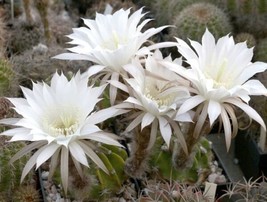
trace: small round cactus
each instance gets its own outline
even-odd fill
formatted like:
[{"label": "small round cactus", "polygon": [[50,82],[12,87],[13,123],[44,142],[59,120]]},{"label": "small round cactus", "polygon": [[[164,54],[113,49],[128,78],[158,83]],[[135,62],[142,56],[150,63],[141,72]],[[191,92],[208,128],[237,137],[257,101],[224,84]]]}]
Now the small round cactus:
[{"label": "small round cactus", "polygon": [[246,41],[247,45],[249,48],[257,46],[256,45],[256,40],[254,36],[252,34],[243,32],[238,34],[234,37],[235,42],[238,43]]},{"label": "small round cactus", "polygon": [[13,201],[14,202],[40,202],[40,194],[38,190],[36,190],[36,188],[31,185],[24,185],[26,186],[21,186],[14,192]]},{"label": "small round cactus", "polygon": [[174,19],[173,23],[177,28],[172,30],[172,35],[176,36],[185,40],[189,38],[193,40],[200,41],[207,27],[211,33],[217,38],[221,37],[231,32],[232,28],[231,24],[226,14],[220,9],[216,6],[210,3],[194,3],[183,9]]},{"label": "small round cactus", "polygon": [[14,25],[10,33],[11,33],[8,43],[10,44],[9,46],[9,50],[10,54],[19,54],[25,51],[30,49],[34,46],[38,44],[41,40],[43,36],[43,32],[41,28],[40,29],[40,24],[36,23],[31,23],[25,22],[18,20],[19,21],[15,21]]}]

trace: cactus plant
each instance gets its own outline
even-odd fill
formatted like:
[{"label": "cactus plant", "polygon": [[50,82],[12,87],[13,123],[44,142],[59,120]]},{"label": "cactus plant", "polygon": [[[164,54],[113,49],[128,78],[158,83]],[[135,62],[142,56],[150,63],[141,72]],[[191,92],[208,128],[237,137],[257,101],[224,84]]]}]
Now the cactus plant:
[{"label": "cactus plant", "polygon": [[6,40],[7,36],[6,25],[4,21],[3,17],[0,13],[0,58],[3,58],[6,53],[5,54],[6,48]]},{"label": "cactus plant", "polygon": [[34,186],[30,185],[22,185],[15,191],[13,196],[12,199],[13,202],[40,202],[40,196],[39,192]]},{"label": "cactus plant", "polygon": [[237,29],[236,32],[248,32],[253,34],[257,37],[266,37],[267,35],[267,28],[266,24],[267,16],[267,2],[264,0],[231,0],[223,1],[225,0],[220,0],[220,6],[232,17],[233,23]]},{"label": "cactus plant", "polygon": [[267,62],[267,38],[264,38],[259,40],[257,45],[255,49],[255,60],[265,62]]},{"label": "cactus plant", "polygon": [[156,201],[171,202],[175,201],[176,202],[209,202],[211,201],[209,197],[204,194],[201,189],[195,186],[190,186],[173,181],[167,182],[169,181],[164,181],[160,183],[156,182],[152,182],[150,181],[147,185],[146,191],[140,196],[139,197],[137,201],[140,202],[151,202]]},{"label": "cactus plant", "polygon": [[14,95],[18,94],[16,92],[17,88],[16,83],[16,77],[15,73],[12,68],[11,64],[8,60],[4,59],[0,59],[0,96]]},{"label": "cactus plant", "polygon": [[212,34],[217,38],[227,34],[232,31],[232,27],[227,15],[220,9],[216,6],[210,3],[195,3],[185,8],[174,18],[173,23],[178,29],[172,29],[172,35],[177,36],[185,40],[188,38],[199,41],[201,40],[201,37],[205,31],[207,27]]},{"label": "cactus plant", "polygon": [[169,149],[162,145],[162,140],[159,139],[157,143],[157,148],[154,153],[151,161],[152,170],[154,170],[156,175],[163,179],[167,180],[170,179],[186,183],[194,183],[201,184],[203,179],[202,175],[207,176],[210,172],[210,162],[212,161],[213,155],[210,142],[205,138],[203,136],[195,146],[189,158],[193,159],[192,160],[192,165],[188,165],[185,169],[176,168],[171,163],[175,157],[177,149],[174,145]]},{"label": "cactus plant", "polygon": [[242,32],[238,34],[234,37],[235,42],[237,43],[244,42],[244,40],[247,44],[247,45],[249,48],[257,46],[256,45],[256,40],[254,36],[255,35],[253,35],[249,33]]},{"label": "cactus plant", "polygon": [[124,168],[126,157],[127,159],[127,154],[125,150],[124,149],[113,146],[107,145],[100,145],[100,150],[98,154],[101,159],[107,168],[109,172],[109,175],[104,172],[100,169],[96,168],[94,173],[96,173],[97,180],[99,181],[99,184],[92,187],[91,196],[93,198],[99,199],[103,200],[108,198],[113,195],[121,189],[123,184],[126,180],[128,178],[124,172]]},{"label": "cactus plant", "polygon": [[[6,138],[1,136],[0,139],[0,189],[6,199],[11,198],[12,195],[14,190],[20,185],[20,177],[23,169],[26,163],[29,159],[29,155],[27,155],[10,165],[9,161],[13,156],[25,146],[25,143],[18,142],[14,143],[8,143]],[[29,180],[31,179],[32,175],[31,173],[27,178]],[[27,180],[24,182],[27,183]]]},{"label": "cactus plant", "polygon": [[32,23],[30,24],[26,22],[20,21],[22,20],[18,20],[14,22],[8,42],[10,44],[8,52],[9,51],[11,55],[14,54],[18,54],[23,52],[26,50],[32,49],[33,47],[39,43],[43,36],[42,30],[40,28],[40,24],[36,23]]}]

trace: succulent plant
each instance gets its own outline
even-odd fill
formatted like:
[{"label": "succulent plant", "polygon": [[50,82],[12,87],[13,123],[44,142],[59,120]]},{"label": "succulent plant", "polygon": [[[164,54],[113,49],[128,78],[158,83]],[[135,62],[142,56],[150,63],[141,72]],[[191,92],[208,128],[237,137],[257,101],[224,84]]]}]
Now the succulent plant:
[{"label": "succulent plant", "polygon": [[168,149],[163,143],[162,145],[162,140],[159,139],[157,143],[157,148],[154,153],[150,162],[153,171],[155,172],[156,176],[158,176],[162,179],[168,180],[170,179],[185,183],[198,184],[200,185],[205,178],[210,172],[210,164],[213,158],[213,155],[210,142],[205,138],[203,136],[195,146],[192,151],[188,158],[192,161],[185,169],[176,168],[172,163],[173,159],[175,157],[177,150],[175,142],[172,147]]},{"label": "succulent plant", "polygon": [[[11,164],[9,162],[12,157],[25,146],[25,143],[19,142],[14,143],[16,142],[9,143],[5,137],[1,136],[0,139],[0,189],[6,199],[12,198],[11,197],[14,191],[20,184],[20,179],[22,171],[25,165],[29,158],[29,154]],[[31,179],[32,175],[31,173],[24,182],[26,183]]]},{"label": "succulent plant", "polygon": [[184,8],[192,4],[202,2],[217,3],[217,1],[215,0],[186,0],[182,1],[172,0],[152,0],[148,1],[140,1],[139,3],[144,6],[145,6],[150,9],[151,9],[151,13],[155,16],[155,22],[157,26],[168,25],[166,24],[171,24],[173,20],[173,17],[178,15]]},{"label": "succulent plant", "polygon": [[242,32],[240,33],[238,33],[234,38],[234,39],[236,43],[245,42],[247,43],[247,45],[249,48],[257,46],[256,45],[256,40],[253,34]]},{"label": "succulent plant", "polygon": [[252,180],[252,178],[248,180],[244,180],[244,182],[238,182],[232,183],[227,187],[227,191],[226,189],[224,194],[219,198],[224,199],[233,199],[236,201],[259,201],[259,202],[267,200],[267,178],[264,176],[262,176],[255,180]]},{"label": "succulent plant", "polygon": [[173,181],[167,182],[169,181],[157,182],[149,181],[146,188],[138,199],[137,201],[140,202],[152,202],[156,201],[169,202],[207,202],[211,201],[208,196],[205,195],[199,187],[191,186],[190,186]]},{"label": "succulent plant", "polygon": [[99,149],[100,149],[99,153],[98,154],[100,158],[103,162],[107,168],[109,172],[109,174],[107,174],[97,167],[94,172],[96,175],[97,179],[99,183],[96,185],[92,187],[91,196],[93,198],[104,200],[104,199],[108,199],[113,194],[117,192],[121,189],[123,184],[126,180],[128,178],[124,172],[124,168],[126,157],[127,159],[127,154],[125,150],[124,149],[113,146],[107,145],[100,145]]},{"label": "succulent plant", "polygon": [[176,36],[185,40],[189,38],[193,40],[201,41],[200,40],[207,27],[211,33],[217,38],[218,38],[227,34],[232,31],[232,27],[227,15],[220,9],[216,6],[210,3],[194,3],[184,8],[174,19],[172,24],[178,28],[176,29],[172,29],[172,35]]},{"label": "succulent plant", "polygon": [[223,1],[225,0],[220,0],[220,6],[231,16],[233,23],[237,29],[236,32],[248,32],[253,34],[257,37],[266,37],[267,35],[267,27],[266,23],[267,17],[267,2],[264,0],[241,0],[243,1],[237,0],[231,0]]},{"label": "succulent plant", "polygon": [[13,200],[11,201],[16,202],[39,202],[41,201],[40,197],[40,193],[39,192],[34,186],[30,185],[23,185],[21,186],[15,190],[14,194],[12,198]]},{"label": "succulent plant", "polygon": [[267,38],[262,38],[264,39],[260,39],[257,44],[255,48],[255,54],[254,59],[258,61],[267,62]]},{"label": "succulent plant", "polygon": [[8,40],[9,46],[9,50],[8,50],[11,55],[15,54],[19,54],[27,50],[31,49],[40,42],[43,36],[43,33],[41,27],[40,29],[40,24],[36,23],[30,23],[19,20],[16,20],[13,26],[10,31],[10,36]]},{"label": "succulent plant", "polygon": [[8,60],[4,59],[0,59],[0,96],[16,95],[17,94],[16,92],[18,89],[17,82],[17,78],[15,73],[12,68],[12,64]]},{"label": "succulent plant", "polygon": [[6,25],[2,16],[1,14],[0,17],[0,58],[3,58],[6,54],[6,40],[7,36]]}]

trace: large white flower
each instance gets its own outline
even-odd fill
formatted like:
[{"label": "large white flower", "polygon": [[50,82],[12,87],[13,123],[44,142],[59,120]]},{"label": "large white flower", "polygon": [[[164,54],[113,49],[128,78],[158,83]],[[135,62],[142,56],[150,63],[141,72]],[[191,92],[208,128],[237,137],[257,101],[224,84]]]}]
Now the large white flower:
[{"label": "large white flower", "polygon": [[124,111],[112,108],[103,109],[99,111],[94,111],[96,106],[105,87],[106,86],[94,87],[87,85],[88,77],[82,77],[79,72],[69,82],[64,75],[54,74],[50,86],[44,83],[33,83],[33,90],[22,87],[25,98],[8,98],[13,103],[15,111],[23,117],[17,118],[2,119],[0,123],[15,126],[15,128],[5,131],[1,134],[12,137],[10,141],[31,141],[32,143],[28,145],[15,155],[11,161],[14,161],[29,152],[38,149],[29,160],[25,166],[21,178],[22,181],[36,163],[36,169],[51,157],[51,174],[55,170],[59,158],[61,163],[61,177],[64,190],[67,191],[68,181],[68,173],[69,153],[72,158],[73,162],[79,173],[82,176],[81,164],[89,167],[87,156],[103,170],[108,172],[104,164],[94,151],[95,147],[93,141],[114,145],[121,146],[116,139],[116,136],[103,131],[95,124],[97,124]]},{"label": "large white flower", "polygon": [[[122,66],[131,62],[131,59],[135,56],[142,56],[150,53],[150,50],[156,47],[172,45],[173,47],[173,43],[169,43],[155,44],[148,47],[141,47],[151,36],[163,30],[168,26],[164,26],[157,28],[151,28],[143,32],[141,30],[151,19],[147,19],[140,23],[141,18],[146,14],[142,14],[142,8],[134,12],[129,18],[130,9],[126,10],[121,9],[113,14],[104,15],[97,13],[95,20],[88,19],[84,19],[84,24],[88,27],[82,27],[73,29],[73,33],[67,36],[72,40],[70,44],[77,45],[67,49],[73,53],[63,53],[54,57],[58,59],[77,60],[88,60],[98,64],[90,67],[88,73],[90,75],[101,72],[101,75],[105,75],[104,80],[111,78],[114,80],[118,80],[120,74],[124,73]],[[111,86],[110,97],[112,103],[114,103],[117,89]]]},{"label": "large white flower", "polygon": [[127,128],[126,131],[129,131],[133,129],[141,123],[141,129],[151,124],[151,130],[149,148],[154,144],[158,128],[158,124],[162,136],[167,145],[169,146],[172,133],[172,128],[174,129],[174,133],[179,136],[179,139],[185,150],[186,150],[185,142],[178,125],[175,121],[191,121],[191,118],[189,114],[184,114],[181,116],[176,116],[177,109],[185,99],[189,97],[189,92],[186,87],[179,85],[178,81],[183,79],[161,65],[160,65],[158,61],[171,61],[170,57],[163,59],[160,52],[157,50],[153,56],[148,56],[145,61],[145,70],[139,60],[135,60],[130,64],[124,66],[124,69],[133,77],[126,80],[130,87],[130,97],[123,103],[120,105],[126,108],[131,108],[138,109],[137,115],[136,117]]},{"label": "large white flower", "polygon": [[231,140],[231,135],[235,136],[238,129],[237,119],[234,110],[234,106],[238,107],[248,114],[251,118],[257,121],[265,131],[265,123],[255,110],[248,105],[250,99],[250,95],[267,95],[267,90],[260,81],[253,79],[249,80],[254,74],[267,70],[267,63],[259,62],[252,63],[251,60],[253,56],[253,49],[248,49],[245,42],[235,44],[233,37],[225,36],[219,39],[216,43],[212,34],[207,29],[202,38],[202,44],[195,41],[190,41],[194,50],[181,39],[177,39],[178,43],[178,50],[186,60],[190,67],[186,68],[172,63],[164,64],[172,70],[192,82],[192,87],[195,89],[194,96],[185,101],[177,113],[181,114],[198,106],[202,105],[202,109],[195,131],[200,131],[208,116],[211,127],[219,117],[223,122],[227,148],[229,148]]}]

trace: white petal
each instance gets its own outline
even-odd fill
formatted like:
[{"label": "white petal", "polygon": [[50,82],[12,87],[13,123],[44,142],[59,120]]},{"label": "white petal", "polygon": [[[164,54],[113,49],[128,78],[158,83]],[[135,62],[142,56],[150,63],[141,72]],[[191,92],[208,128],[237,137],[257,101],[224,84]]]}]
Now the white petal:
[{"label": "white petal", "polygon": [[231,137],[232,139],[231,134],[232,134],[230,121],[228,116],[227,113],[223,107],[221,107],[221,116],[224,128],[225,138],[227,151],[229,151],[229,150],[231,143]]},{"label": "white petal", "polygon": [[56,151],[61,145],[60,145],[53,143],[49,145],[45,146],[47,147],[42,147],[44,148],[42,152],[39,154],[36,160],[36,166],[37,168],[50,158]]},{"label": "white petal", "polygon": [[208,114],[210,122],[210,126],[212,126],[216,119],[217,119],[221,112],[221,107],[220,103],[219,103],[216,101],[210,100],[208,106]]},{"label": "white petal", "polygon": [[42,146],[47,144],[46,141],[42,141],[38,142],[34,142],[24,147],[18,152],[10,159],[10,163],[12,163],[28,153],[34,150],[35,149],[42,147]]},{"label": "white petal", "polygon": [[114,117],[121,114],[128,112],[127,110],[117,109],[113,107],[108,107],[110,108],[106,108],[96,112],[92,114],[88,117],[86,121],[87,121],[87,123],[91,124],[95,124],[100,123],[112,117]]},{"label": "white petal", "polygon": [[130,124],[129,124],[125,130],[128,131],[129,131],[133,130],[136,126],[140,124],[142,120],[144,115],[146,114],[144,113],[139,114]]},{"label": "white petal", "polygon": [[177,114],[179,115],[184,113],[192,109],[201,103],[205,100],[202,96],[198,95],[197,95],[195,96],[194,96],[188,99],[183,103],[179,109]]},{"label": "white petal", "polygon": [[101,132],[95,133],[83,136],[84,139],[88,139],[96,141],[102,143],[110,145],[118,146],[119,147],[124,147],[117,141],[119,138],[119,137],[110,133],[107,133],[103,131]]},{"label": "white petal", "polygon": [[169,124],[166,119],[162,117],[158,117],[160,129],[161,134],[164,140],[168,147],[169,147],[170,143],[170,141],[172,133],[171,128]]},{"label": "white petal", "polygon": [[142,129],[148,125],[150,125],[153,121],[155,118],[152,114],[148,113],[145,113],[145,114],[142,119],[141,128]]},{"label": "white petal", "polygon": [[252,108],[248,105],[243,103],[243,102],[238,100],[229,98],[226,102],[227,102],[236,106],[241,109],[246,113],[253,119],[261,125],[264,129],[265,130],[266,130],[266,126],[263,120],[257,112]]},{"label": "white petal", "polygon": [[79,144],[78,142],[72,142],[69,146],[69,150],[71,155],[80,163],[88,167],[89,167],[87,159],[85,154],[82,148]]},{"label": "white petal", "polygon": [[84,142],[80,142],[80,145],[83,149],[87,156],[89,156],[94,163],[105,172],[108,174],[109,173],[108,170],[102,161],[92,149]]},{"label": "white petal", "polygon": [[35,152],[25,165],[22,172],[21,179],[21,184],[23,180],[33,167],[36,163],[36,160],[41,152],[43,151],[43,148],[44,150],[46,146],[45,146],[41,148]]},{"label": "white petal", "polygon": [[63,189],[65,193],[66,194],[67,194],[68,184],[69,168],[69,150],[67,148],[63,147],[61,147],[61,161],[60,170],[61,178]]},{"label": "white petal", "polygon": [[158,121],[156,118],[152,123],[150,135],[150,139],[147,147],[148,152],[153,147],[156,141],[158,129]]},{"label": "white petal", "polygon": [[250,92],[248,93],[251,95],[263,95],[267,96],[267,90],[263,84],[258,80],[250,80],[248,81],[241,86]]}]

